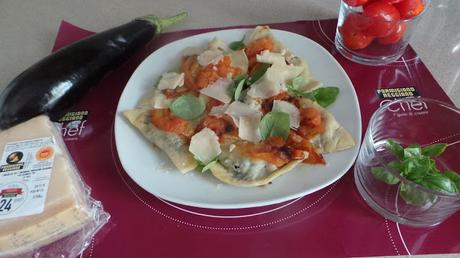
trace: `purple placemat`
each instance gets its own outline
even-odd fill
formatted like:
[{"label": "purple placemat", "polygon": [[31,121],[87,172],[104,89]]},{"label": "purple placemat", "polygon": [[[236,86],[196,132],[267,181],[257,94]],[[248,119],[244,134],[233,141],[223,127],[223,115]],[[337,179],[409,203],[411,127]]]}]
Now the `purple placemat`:
[{"label": "purple placemat", "polygon": [[[121,67],[104,78],[76,107],[73,120],[80,121],[67,128],[68,121],[64,123],[63,132],[67,144],[83,177],[92,190],[93,197],[101,201],[112,217],[109,223],[93,240],[82,256],[87,257],[312,257],[331,257],[455,253],[460,253],[460,240],[457,231],[460,220],[460,213],[455,214],[439,226],[422,229],[407,227],[384,219],[364,203],[354,184],[352,169],[340,180],[322,190],[308,196],[280,204],[256,208],[231,210],[214,210],[182,206],[159,199],[146,192],[132,181],[120,165],[114,144],[113,126],[117,102],[123,89],[131,75],[141,61],[156,49],[170,42],[189,36],[223,28],[213,28],[161,34],[142,51],[134,56]],[[389,89],[402,88],[417,95],[451,102],[414,51],[410,47],[401,59],[389,65],[378,67],[365,66],[348,61],[339,54],[333,44],[337,20],[322,20],[270,24],[270,27],[300,34],[316,41],[328,50],[344,68],[354,84],[361,107],[364,133],[371,114],[382,103],[387,101],[384,97],[393,94]],[[54,50],[93,33],[62,21],[57,37]],[[243,28],[255,26],[240,26],[235,28]]]}]

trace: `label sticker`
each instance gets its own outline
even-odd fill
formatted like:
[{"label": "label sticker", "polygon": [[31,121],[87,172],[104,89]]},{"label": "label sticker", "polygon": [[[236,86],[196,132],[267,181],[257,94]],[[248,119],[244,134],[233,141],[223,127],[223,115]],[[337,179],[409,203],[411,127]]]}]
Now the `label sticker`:
[{"label": "label sticker", "polygon": [[87,123],[89,112],[90,111],[84,110],[80,111],[74,111],[66,113],[63,117],[61,117],[57,123],[61,129],[61,133],[65,141],[72,141],[77,140],[84,135],[87,128]]},{"label": "label sticker", "polygon": [[411,97],[417,97],[420,95],[419,94],[415,88],[416,87],[397,87],[393,88],[381,88],[376,90],[377,96],[381,99],[397,99]]},{"label": "label sticker", "polygon": [[53,137],[47,137],[9,143],[5,145],[0,162],[0,219],[7,219],[36,214],[43,212],[54,160],[55,152],[55,142]]}]

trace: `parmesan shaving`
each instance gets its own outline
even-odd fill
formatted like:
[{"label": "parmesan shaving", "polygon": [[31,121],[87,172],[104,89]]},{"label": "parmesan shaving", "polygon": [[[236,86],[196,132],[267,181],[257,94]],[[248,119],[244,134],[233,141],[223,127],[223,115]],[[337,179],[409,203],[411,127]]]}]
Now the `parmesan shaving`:
[{"label": "parmesan shaving", "polygon": [[180,87],[184,85],[184,73],[180,73],[180,74],[174,72],[170,72],[168,73],[164,73],[158,84],[158,89],[162,90],[169,89],[174,89],[178,87]]},{"label": "parmesan shaving", "polygon": [[210,129],[205,127],[199,132],[191,137],[191,141],[190,143],[189,150],[195,157],[197,159],[205,164],[209,163],[211,161],[221,153],[221,150],[218,137],[215,132]]},{"label": "parmesan shaving", "polygon": [[227,78],[220,78],[215,82],[207,87],[200,90],[202,94],[218,100],[224,103],[230,103],[232,99],[229,93],[228,89],[232,83],[232,80]]}]

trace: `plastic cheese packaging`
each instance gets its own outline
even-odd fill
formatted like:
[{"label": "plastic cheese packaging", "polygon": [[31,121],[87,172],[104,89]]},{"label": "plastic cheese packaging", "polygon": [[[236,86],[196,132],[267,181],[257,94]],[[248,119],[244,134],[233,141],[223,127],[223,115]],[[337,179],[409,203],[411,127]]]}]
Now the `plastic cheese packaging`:
[{"label": "plastic cheese packaging", "polygon": [[94,235],[108,220],[110,215],[103,210],[101,203],[91,198],[89,189],[82,180],[64,143],[60,132],[47,116],[38,116],[4,131],[0,131],[0,257],[75,257],[85,249]]}]

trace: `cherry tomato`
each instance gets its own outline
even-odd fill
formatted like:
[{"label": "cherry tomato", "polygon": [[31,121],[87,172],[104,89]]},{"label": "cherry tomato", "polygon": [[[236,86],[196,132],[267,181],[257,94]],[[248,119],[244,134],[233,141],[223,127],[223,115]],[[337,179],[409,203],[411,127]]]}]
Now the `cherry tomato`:
[{"label": "cherry tomato", "polygon": [[394,4],[402,1],[404,0],[370,0],[367,2],[374,2],[379,1],[388,3],[390,4]]},{"label": "cherry tomato", "polygon": [[343,41],[344,45],[348,48],[354,50],[366,48],[372,41],[375,38],[366,34],[362,31],[360,31],[355,28],[348,28],[344,26],[338,29],[341,34]]},{"label": "cherry tomato", "polygon": [[344,2],[350,6],[356,7],[357,6],[361,6],[367,3],[369,1],[367,0],[344,0]]},{"label": "cherry tomato", "polygon": [[417,16],[423,11],[425,7],[424,2],[423,0],[404,0],[394,5],[399,10],[401,18],[403,19],[407,19],[412,18]]},{"label": "cherry tomato", "polygon": [[384,1],[377,1],[365,6],[363,13],[364,16],[373,18],[367,32],[369,35],[377,37],[384,37],[389,35],[394,32],[397,28],[397,23],[396,21],[400,19],[400,15],[398,10],[392,5]]},{"label": "cherry tomato", "polygon": [[394,44],[400,41],[400,40],[404,35],[406,31],[406,26],[405,22],[400,22],[397,27],[396,31],[395,31],[391,34],[385,37],[379,38],[376,40],[381,44],[387,45],[390,44]]},{"label": "cherry tomato", "polygon": [[366,47],[371,43],[374,38],[373,36],[368,36],[365,32],[369,27],[369,18],[363,16],[359,14],[354,13],[350,13],[345,19],[344,23],[342,25],[339,29],[340,34],[341,33],[344,45],[348,48],[353,50],[362,49]]},{"label": "cherry tomato", "polygon": [[368,29],[371,24],[372,18],[366,17],[360,14],[356,13],[351,13],[346,16],[346,17],[344,22],[342,26],[346,28],[348,30],[352,30],[363,31],[363,32]]},{"label": "cherry tomato", "polygon": [[363,9],[364,8],[368,5],[374,2],[381,1],[381,2],[385,2],[389,4],[395,4],[405,0],[368,0],[366,4],[363,5]]}]

